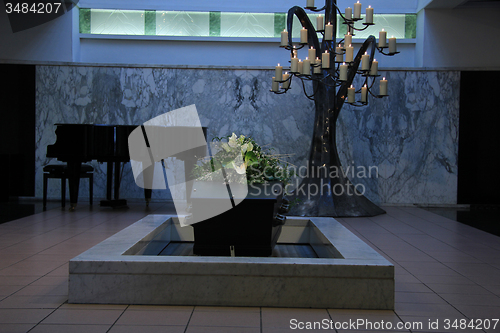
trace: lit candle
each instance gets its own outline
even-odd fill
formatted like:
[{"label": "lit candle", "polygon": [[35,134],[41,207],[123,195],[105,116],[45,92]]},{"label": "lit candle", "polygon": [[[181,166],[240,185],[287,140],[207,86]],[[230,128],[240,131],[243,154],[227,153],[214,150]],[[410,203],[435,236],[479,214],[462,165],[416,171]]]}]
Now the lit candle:
[{"label": "lit candle", "polygon": [[345,18],[348,20],[352,20],[352,8],[349,7],[345,9]]},{"label": "lit candle", "polygon": [[354,19],[358,19],[361,18],[361,2],[360,4],[358,0],[354,5],[353,15]]},{"label": "lit candle", "polygon": [[299,62],[297,58],[295,57],[294,56],[291,60],[291,71],[292,73],[296,73],[299,72],[298,68],[298,64]]},{"label": "lit candle", "polygon": [[307,57],[303,62],[302,73],[303,74],[309,75],[310,73],[310,61]]},{"label": "lit candle", "polygon": [[381,80],[380,81],[380,95],[385,96],[387,95],[388,86],[388,82],[385,78],[385,77]]},{"label": "lit candle", "polygon": [[333,40],[333,24],[332,26],[329,22],[325,27],[325,34],[324,36],[325,40]]},{"label": "lit candle", "polygon": [[346,57],[345,61],[348,62],[352,62],[353,60],[353,54],[354,50],[352,46],[353,45],[348,45],[350,46],[346,47]]},{"label": "lit candle", "polygon": [[393,35],[390,39],[389,37],[389,53],[393,53],[397,52],[396,39]]},{"label": "lit candle", "polygon": [[372,63],[370,71],[370,75],[374,76],[378,75],[378,61],[374,60]]},{"label": "lit candle", "polygon": [[364,55],[362,55],[362,66],[361,70],[366,71],[370,69],[369,58],[369,56],[367,52],[366,51]]},{"label": "lit candle", "polygon": [[341,63],[339,62],[343,62],[343,49],[341,45],[339,44],[336,48],[336,60],[334,61]]},{"label": "lit candle", "polygon": [[281,46],[287,46],[288,44],[288,32],[285,30],[281,32]]},{"label": "lit candle", "polygon": [[387,45],[387,39],[386,41],[387,35],[387,33],[383,28],[382,31],[379,32],[379,47],[386,47]]},{"label": "lit candle", "polygon": [[321,72],[321,60],[318,58],[320,57],[316,57],[314,71],[312,71],[316,74],[320,74]]},{"label": "lit candle", "polygon": [[348,64],[347,66],[344,62],[343,64],[338,67],[340,67],[339,72],[339,80],[343,81],[347,81],[347,76]]},{"label": "lit candle", "polygon": [[279,84],[275,79],[275,77],[272,77],[272,90],[273,92],[277,92],[279,89]]},{"label": "lit candle", "polygon": [[367,98],[368,90],[366,83],[365,86],[362,87],[361,94],[361,102],[365,103],[367,102]]},{"label": "lit candle", "polygon": [[288,80],[290,75],[287,73],[286,72],[283,76],[283,80],[285,81],[282,85],[284,89],[288,89],[290,86],[290,80]]},{"label": "lit candle", "polygon": [[303,63],[301,60],[299,60],[297,70],[298,73],[302,73]]},{"label": "lit candle", "polygon": [[320,15],[318,16],[317,17],[317,30],[324,30],[324,22],[323,17],[324,16]]},{"label": "lit candle", "polygon": [[322,55],[322,68],[326,69],[330,68],[330,53],[329,55],[328,50],[326,50]]},{"label": "lit candle", "polygon": [[302,44],[306,44],[308,43],[307,30],[308,29],[303,28],[300,30],[300,34],[301,42]]},{"label": "lit candle", "polygon": [[316,51],[313,47],[309,47],[311,48],[308,51],[308,58],[312,60],[316,58]]},{"label": "lit candle", "polygon": [[354,103],[355,101],[355,88],[351,85],[352,86],[348,88],[348,103]]},{"label": "lit candle", "polygon": [[346,47],[352,44],[352,35],[349,33],[345,35],[344,40],[344,46]]},{"label": "lit candle", "polygon": [[306,4],[306,8],[310,8],[314,7],[314,0],[307,0]]},{"label": "lit candle", "polygon": [[282,76],[282,72],[283,68],[279,63],[278,66],[275,67],[275,75],[276,81],[281,81],[283,80]]},{"label": "lit candle", "polygon": [[365,24],[366,23],[371,24],[373,23],[373,16],[374,10],[370,5],[366,10]]}]

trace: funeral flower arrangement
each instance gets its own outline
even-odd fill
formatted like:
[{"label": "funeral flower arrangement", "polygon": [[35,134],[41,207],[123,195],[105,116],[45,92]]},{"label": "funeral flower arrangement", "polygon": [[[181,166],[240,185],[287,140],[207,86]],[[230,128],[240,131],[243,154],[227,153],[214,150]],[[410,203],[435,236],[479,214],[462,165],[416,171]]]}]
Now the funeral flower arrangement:
[{"label": "funeral flower arrangement", "polygon": [[272,154],[273,148],[265,150],[261,146],[257,144],[253,138],[242,135],[238,136],[234,133],[230,136],[214,138],[210,146],[212,158],[201,160],[195,167],[193,171],[194,178],[203,181],[215,181],[232,182],[252,184],[263,183],[271,181],[280,181],[287,183],[293,175],[293,172],[288,168],[288,164],[280,159],[288,156],[281,154]]}]

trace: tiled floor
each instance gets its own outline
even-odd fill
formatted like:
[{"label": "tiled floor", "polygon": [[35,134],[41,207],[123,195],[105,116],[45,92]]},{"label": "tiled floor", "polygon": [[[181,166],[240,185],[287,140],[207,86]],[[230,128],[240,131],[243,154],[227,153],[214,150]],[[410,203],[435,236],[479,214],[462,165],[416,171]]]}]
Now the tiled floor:
[{"label": "tiled floor", "polygon": [[[412,207],[385,207],[388,214],[371,218],[344,218],[338,220],[391,261],[396,267],[396,300],[395,311],[266,308],[231,308],[188,306],[97,305],[67,304],[68,261],[72,258],[146,215],[153,213],[173,213],[171,205],[154,204],[147,210],[142,203],[134,203],[127,209],[114,210],[81,206],[75,213],[54,209],[0,225],[0,332],[71,332],[114,333],[125,332],[236,333],[327,332],[416,332],[500,332],[500,322],[496,324],[496,329],[491,328],[500,317],[500,238],[421,209]],[[482,329],[471,328],[471,318],[476,325],[483,322]],[[330,325],[330,319],[339,326],[335,329],[323,329]],[[396,325],[407,324],[407,329],[396,330]],[[392,325],[393,329],[379,329]],[[448,322],[451,329],[444,329]]]}]

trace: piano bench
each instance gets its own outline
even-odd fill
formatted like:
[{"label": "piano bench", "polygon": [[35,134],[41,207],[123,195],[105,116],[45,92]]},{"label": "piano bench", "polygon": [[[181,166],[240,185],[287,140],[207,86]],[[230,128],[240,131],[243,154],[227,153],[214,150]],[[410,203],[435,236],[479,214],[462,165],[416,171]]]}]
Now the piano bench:
[{"label": "piano bench", "polygon": [[[66,188],[67,170],[67,165],[63,164],[53,164],[44,166],[43,171],[44,171],[43,178],[43,210],[46,211],[47,193],[47,189],[48,179],[51,178],[61,179],[61,195],[62,207],[65,207]],[[89,178],[89,197],[90,205],[94,204],[93,203],[93,173],[94,169],[91,165],[83,164],[81,166],[80,178]]]}]

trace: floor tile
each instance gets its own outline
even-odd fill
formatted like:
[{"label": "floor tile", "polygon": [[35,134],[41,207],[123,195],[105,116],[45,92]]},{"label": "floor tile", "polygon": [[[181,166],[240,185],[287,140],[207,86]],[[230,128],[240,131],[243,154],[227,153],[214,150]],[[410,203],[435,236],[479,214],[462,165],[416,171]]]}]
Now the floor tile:
[{"label": "floor tile", "polygon": [[114,323],[120,316],[124,312],[121,310],[95,310],[73,309],[58,309],[55,311],[43,321],[42,324],[56,324],[79,325],[110,325]]},{"label": "floor tile", "polygon": [[37,324],[8,324],[2,323],[0,326],[0,333],[25,333],[27,332]]},{"label": "floor tile", "polygon": [[406,292],[405,292],[395,292],[395,301],[401,303],[427,303],[440,304],[444,304],[447,302],[443,298],[436,294],[431,292],[431,293]]},{"label": "floor tile", "polygon": [[191,316],[191,312],[185,311],[153,310],[148,311],[136,310],[132,310],[126,309],[115,324],[120,325],[157,325],[164,326],[187,325],[189,320]]},{"label": "floor tile", "polygon": [[[207,327],[193,326],[189,325],[186,331],[186,333],[260,333],[261,331],[259,327]],[[161,333],[166,332],[165,330]],[[185,332],[183,331],[178,331],[181,332]]]},{"label": "floor tile", "polygon": [[110,325],[58,325],[40,324],[35,327],[30,333],[69,333],[67,332],[76,333],[106,333],[110,327]]},{"label": "floor tile", "polygon": [[4,324],[23,324],[30,323],[37,324],[55,310],[49,309],[0,309],[0,324],[0,328]]},{"label": "floor tile", "polygon": [[262,308],[262,328],[289,328],[292,321],[296,320],[298,322],[320,322],[325,319],[329,320],[331,319],[326,309],[310,309],[266,308]]},{"label": "floor tile", "polygon": [[241,310],[236,309],[232,311],[198,311],[196,307],[189,321],[189,326],[202,326],[206,327],[217,326],[246,327],[260,327],[260,312]]},{"label": "floor tile", "polygon": [[4,309],[8,308],[15,309],[26,309],[30,308],[35,309],[56,309],[68,300],[67,295],[19,295],[15,294],[0,301],[0,308]]}]

